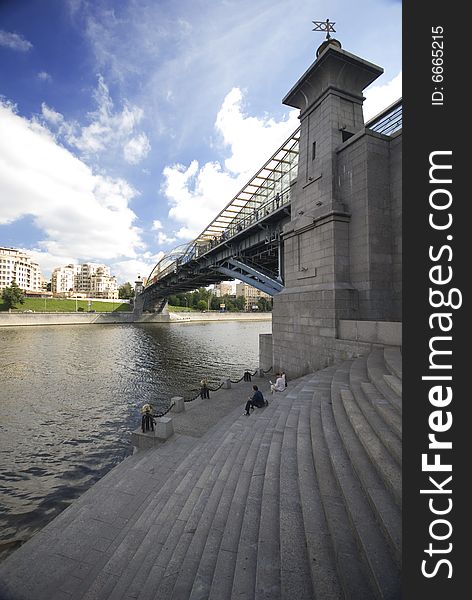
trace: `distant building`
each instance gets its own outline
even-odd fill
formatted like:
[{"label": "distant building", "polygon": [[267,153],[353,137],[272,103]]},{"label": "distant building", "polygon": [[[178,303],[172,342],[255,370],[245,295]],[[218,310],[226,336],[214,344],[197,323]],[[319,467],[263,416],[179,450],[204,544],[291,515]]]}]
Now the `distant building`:
[{"label": "distant building", "polygon": [[232,295],[233,293],[233,287],[231,283],[221,282],[223,283],[216,284],[214,285],[213,292],[214,293],[216,297],[222,297],[226,295]]},{"label": "distant building", "polygon": [[250,311],[253,305],[257,305],[257,301],[262,298],[269,300],[271,299],[271,296],[245,283],[241,282],[236,284],[236,297],[244,296],[245,300],[245,309]]},{"label": "distant building", "polygon": [[116,277],[111,275],[110,268],[103,264],[91,263],[85,263],[80,265],[72,264],[54,269],[52,274],[51,287],[53,294],[59,296],[73,296],[78,295],[97,298],[114,299],[118,299],[118,289]]},{"label": "distant building", "polygon": [[54,295],[62,295],[66,296],[77,290],[76,289],[76,279],[80,270],[80,265],[71,264],[63,267],[58,267],[53,270],[51,278],[51,290]]},{"label": "distant building", "polygon": [[42,278],[39,265],[31,259],[29,255],[22,251],[11,248],[0,247],[0,291],[11,285],[14,279],[16,283],[24,292],[41,292],[41,284]]}]

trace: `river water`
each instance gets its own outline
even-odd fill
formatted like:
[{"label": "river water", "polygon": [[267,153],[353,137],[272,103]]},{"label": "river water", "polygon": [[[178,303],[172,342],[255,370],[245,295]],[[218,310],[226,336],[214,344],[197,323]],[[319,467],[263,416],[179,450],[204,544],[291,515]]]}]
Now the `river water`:
[{"label": "river water", "polygon": [[165,408],[172,396],[194,397],[201,377],[207,377],[211,384],[226,376],[237,380],[247,368],[254,371],[258,364],[258,335],[271,332],[271,323],[266,321],[254,322],[225,322],[131,325],[97,325],[0,328],[0,560],[53,518],[115,465],[132,452],[130,441],[131,433],[140,423],[139,409],[146,401]]}]

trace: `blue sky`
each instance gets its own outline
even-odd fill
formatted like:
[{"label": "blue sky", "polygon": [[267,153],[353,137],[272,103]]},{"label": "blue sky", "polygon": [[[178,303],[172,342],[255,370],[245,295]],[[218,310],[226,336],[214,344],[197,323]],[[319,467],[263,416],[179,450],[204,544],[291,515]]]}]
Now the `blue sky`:
[{"label": "blue sky", "polygon": [[312,20],[335,20],[336,36],[343,48],[383,67],[386,73],[366,92],[365,117],[372,116],[401,95],[401,2],[390,0],[329,1],[297,0],[167,0],[1,0],[0,5],[0,245],[25,249],[33,255],[47,276],[53,267],[73,262],[93,261],[108,264],[121,281],[134,280],[138,274],[147,275],[163,252],[196,236],[298,125],[297,112],[283,106],[280,100],[314,60],[316,49],[325,36],[312,32]]}]

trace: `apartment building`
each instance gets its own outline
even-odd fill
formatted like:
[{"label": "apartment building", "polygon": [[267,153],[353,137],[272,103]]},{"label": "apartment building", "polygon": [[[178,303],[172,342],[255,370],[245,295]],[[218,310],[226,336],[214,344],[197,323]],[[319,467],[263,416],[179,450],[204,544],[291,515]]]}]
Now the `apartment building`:
[{"label": "apartment building", "polygon": [[63,267],[58,267],[53,270],[51,278],[51,290],[54,295],[62,295],[66,296],[75,291],[76,287],[76,278],[80,270],[80,265],[71,264]]},{"label": "apartment building", "polygon": [[257,301],[261,298],[266,298],[264,299],[271,300],[271,296],[259,290],[254,287],[242,282],[236,284],[236,297],[243,296],[245,299],[245,310],[251,310],[253,305],[257,305]]},{"label": "apartment building", "polygon": [[39,265],[31,259],[31,257],[23,251],[11,248],[0,247],[0,292],[6,287],[11,286],[13,279],[19,287],[25,292],[41,292],[42,277]]},{"label": "apartment building", "polygon": [[233,287],[231,283],[226,282],[222,282],[214,285],[213,292],[214,293],[216,297],[222,297],[226,295],[232,295],[233,293]]},{"label": "apartment building", "polygon": [[111,275],[110,268],[103,264],[91,263],[86,263],[82,264],[73,264],[55,268],[52,274],[52,283],[51,287],[53,294],[57,295],[66,296],[79,295],[87,297],[113,299],[118,299],[118,287],[116,277]]}]

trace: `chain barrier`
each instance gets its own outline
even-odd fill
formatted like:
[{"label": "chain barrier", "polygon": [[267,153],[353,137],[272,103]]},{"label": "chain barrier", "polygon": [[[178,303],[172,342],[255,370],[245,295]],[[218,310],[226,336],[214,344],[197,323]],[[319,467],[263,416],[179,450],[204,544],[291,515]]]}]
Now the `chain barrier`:
[{"label": "chain barrier", "polygon": [[219,386],[215,388],[208,387],[208,390],[211,391],[217,391],[223,386],[224,382],[221,382]]},{"label": "chain barrier", "polygon": [[[175,404],[174,402],[171,402],[167,409],[162,412],[151,415],[155,418],[159,418],[164,416],[169,413]],[[235,384],[241,382],[245,377],[247,373],[252,377],[256,375],[259,369],[257,369],[252,373],[246,371],[241,378],[237,380],[233,380],[229,379],[230,382]],[[200,397],[200,390],[198,390],[198,393],[193,397],[189,399],[184,399],[185,404],[193,401]],[[207,386],[208,391],[217,392],[224,384],[223,380],[218,387],[213,388]],[[267,371],[262,370],[262,373],[267,373],[272,370],[272,365]],[[197,391],[195,388],[191,391]],[[250,381],[250,379],[247,380]]]},{"label": "chain barrier", "polygon": [[[247,372],[252,378],[258,373],[258,368],[252,374],[249,370],[243,373],[242,377],[236,380],[229,379],[230,383],[236,384],[244,380]],[[193,388],[191,391],[195,392],[196,391],[198,392],[194,397],[187,399],[184,398],[184,403],[188,403],[193,401],[200,397],[200,389]],[[222,388],[224,381],[223,381],[216,387],[211,387],[207,386],[208,391],[215,392]],[[266,371],[262,371],[262,373],[267,373],[272,370],[272,366]],[[250,381],[250,379],[247,380]]]},{"label": "chain barrier", "polygon": [[200,397],[200,391],[197,395],[192,398],[188,399],[184,399],[185,404],[186,403],[191,402],[195,400],[199,397]]},{"label": "chain barrier", "polygon": [[165,416],[168,412],[169,413],[175,404],[173,401],[165,411],[161,413],[157,413],[151,416],[158,418]]}]

